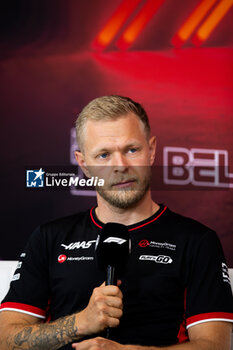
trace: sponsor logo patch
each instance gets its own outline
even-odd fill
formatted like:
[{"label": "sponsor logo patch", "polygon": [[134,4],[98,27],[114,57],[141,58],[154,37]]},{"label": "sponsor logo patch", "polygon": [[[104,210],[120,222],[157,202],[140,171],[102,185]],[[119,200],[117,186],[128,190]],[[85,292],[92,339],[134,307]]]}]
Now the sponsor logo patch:
[{"label": "sponsor logo patch", "polygon": [[67,255],[62,254],[58,256],[58,262],[60,263],[64,263],[66,261],[90,261],[94,260],[94,257],[92,256],[86,256],[70,257],[65,256]]},{"label": "sponsor logo patch", "polygon": [[126,242],[126,240],[121,238],[115,237],[109,237],[102,242],[104,243],[116,243],[120,245]]},{"label": "sponsor logo patch", "polygon": [[222,263],[222,271],[223,281],[229,283],[231,285],[230,277],[229,274],[227,265],[224,263]]},{"label": "sponsor logo patch", "polygon": [[139,246],[142,247],[146,247],[150,245],[149,241],[147,240],[142,240],[139,242]]},{"label": "sponsor logo patch", "polygon": [[139,246],[143,248],[146,247],[150,246],[151,247],[156,248],[160,248],[172,250],[176,250],[176,245],[174,244],[169,243],[165,242],[160,242],[150,241],[150,242],[147,240],[141,240],[138,244]]},{"label": "sponsor logo patch", "polygon": [[67,261],[87,261],[94,260],[94,257],[90,257],[83,256],[79,257],[69,257],[68,256]]},{"label": "sponsor logo patch", "polygon": [[154,261],[156,263],[169,264],[173,262],[173,259],[171,257],[163,255],[153,256],[155,255],[141,255],[139,258],[139,260],[150,261]]},{"label": "sponsor logo patch", "polygon": [[73,242],[67,245],[63,244],[60,245],[66,249],[66,250],[81,249],[86,249],[90,248],[92,244],[96,243],[96,240],[93,240],[89,241],[83,241]]},{"label": "sponsor logo patch", "polygon": [[63,263],[67,260],[67,256],[63,254],[62,254],[58,256],[58,261],[59,263]]}]

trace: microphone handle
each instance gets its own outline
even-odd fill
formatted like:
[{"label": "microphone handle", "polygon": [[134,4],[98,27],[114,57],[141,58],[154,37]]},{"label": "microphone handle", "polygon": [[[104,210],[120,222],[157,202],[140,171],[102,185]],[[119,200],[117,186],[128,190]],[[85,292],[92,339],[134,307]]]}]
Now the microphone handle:
[{"label": "microphone handle", "polygon": [[106,281],[106,285],[117,285],[117,281],[116,277],[115,268],[114,266],[108,265],[107,268]]},{"label": "microphone handle", "polygon": [[[107,266],[106,281],[106,285],[117,285],[117,281],[115,271],[115,267],[114,267],[110,265]],[[109,327],[106,330],[106,338],[109,339],[110,339],[110,335],[111,331]]]}]

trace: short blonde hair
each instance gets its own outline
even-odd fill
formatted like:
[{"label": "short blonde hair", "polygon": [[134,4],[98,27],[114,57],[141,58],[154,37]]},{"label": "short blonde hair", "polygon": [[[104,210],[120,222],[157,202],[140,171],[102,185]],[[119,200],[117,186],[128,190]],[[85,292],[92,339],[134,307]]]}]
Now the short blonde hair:
[{"label": "short blonde hair", "polygon": [[97,121],[106,120],[115,120],[130,113],[134,113],[141,121],[144,127],[145,132],[147,137],[149,138],[150,132],[150,126],[147,114],[141,104],[138,103],[127,97],[120,96],[116,95],[105,96],[99,97],[93,100],[86,105],[80,113],[75,123],[77,139],[78,146],[83,152],[83,145],[84,129],[87,121],[90,120]]}]

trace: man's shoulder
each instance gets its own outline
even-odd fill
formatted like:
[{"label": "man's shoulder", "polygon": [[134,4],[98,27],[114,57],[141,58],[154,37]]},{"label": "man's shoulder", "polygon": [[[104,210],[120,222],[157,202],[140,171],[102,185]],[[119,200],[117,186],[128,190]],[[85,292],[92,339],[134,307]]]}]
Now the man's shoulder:
[{"label": "man's shoulder", "polygon": [[89,240],[89,236],[94,236],[95,232],[90,218],[90,209],[85,211],[81,212],[51,220],[47,222],[37,226],[33,231],[30,236],[25,247],[26,255],[30,256],[39,254],[45,258],[46,260],[49,255],[57,254],[63,244],[68,244],[72,242],[84,241],[85,239]]},{"label": "man's shoulder", "polygon": [[91,226],[90,213],[90,209],[88,209],[88,210],[57,218],[43,223],[36,227],[31,236],[32,239],[40,238],[41,239],[49,236],[54,238],[55,236],[59,236],[63,237],[71,232],[80,230],[78,229],[85,226],[87,229],[90,224]]},{"label": "man's shoulder", "polygon": [[186,236],[189,235],[189,236],[193,236],[196,238],[201,238],[207,234],[207,233],[211,235],[216,235],[216,232],[211,228],[198,220],[188,216],[183,215],[172,210],[168,209],[169,221],[169,226],[173,228],[175,230]]}]

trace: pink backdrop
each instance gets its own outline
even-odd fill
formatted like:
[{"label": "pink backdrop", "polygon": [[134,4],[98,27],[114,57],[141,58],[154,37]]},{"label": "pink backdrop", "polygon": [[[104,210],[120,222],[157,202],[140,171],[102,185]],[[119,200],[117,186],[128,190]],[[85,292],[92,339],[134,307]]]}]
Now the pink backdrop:
[{"label": "pink backdrop", "polygon": [[[153,198],[158,202],[164,202],[173,210],[196,219],[216,230],[222,242],[229,266],[233,267],[233,203],[232,199],[233,173],[232,121],[233,113],[233,50],[232,7],[228,8],[222,18],[215,24],[208,37],[201,42],[197,40],[202,27],[224,2],[219,0],[204,13],[187,40],[182,42],[178,31],[203,2],[198,0],[158,1],[88,1],[71,0],[67,1],[22,1],[20,5],[9,4],[2,15],[1,53],[0,68],[1,72],[2,194],[3,231],[1,240],[0,255],[1,259],[16,259],[33,228],[40,223],[62,215],[67,215],[87,208],[95,203],[94,197],[73,196],[69,191],[26,191],[25,186],[25,169],[44,166],[66,166],[71,164],[70,155],[71,144],[70,135],[77,114],[86,103],[98,96],[108,94],[119,94],[128,96],[142,103],[148,112],[153,132],[157,137],[158,143],[156,165],[178,167],[191,158],[199,165],[203,159],[222,176],[216,180],[216,174],[193,179],[185,177],[161,175],[165,185],[161,190],[153,183]],[[130,44],[126,39],[127,29],[132,27],[135,38]],[[104,29],[107,42],[103,45],[99,35]],[[110,39],[111,27],[105,27],[110,23],[115,29],[115,35]],[[174,184],[174,178],[179,184]],[[187,185],[181,182],[187,180]]]}]

